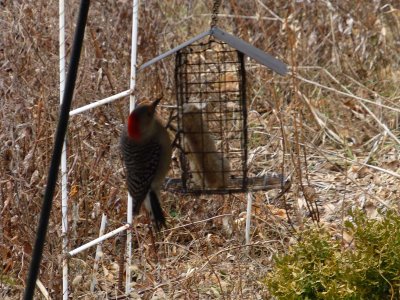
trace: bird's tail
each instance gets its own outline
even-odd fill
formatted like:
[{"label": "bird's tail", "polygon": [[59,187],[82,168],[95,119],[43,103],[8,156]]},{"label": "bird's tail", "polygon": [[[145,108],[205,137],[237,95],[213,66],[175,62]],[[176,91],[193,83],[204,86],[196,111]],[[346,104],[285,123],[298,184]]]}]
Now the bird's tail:
[{"label": "bird's tail", "polygon": [[161,207],[157,194],[152,190],[150,190],[149,195],[150,204],[151,210],[151,215],[154,222],[158,231],[160,231],[161,227],[165,226],[165,218],[164,213]]}]

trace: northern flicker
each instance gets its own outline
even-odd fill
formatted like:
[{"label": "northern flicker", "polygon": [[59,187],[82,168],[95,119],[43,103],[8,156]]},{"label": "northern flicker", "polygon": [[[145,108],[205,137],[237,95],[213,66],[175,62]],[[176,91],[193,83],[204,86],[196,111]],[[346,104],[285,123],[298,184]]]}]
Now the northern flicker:
[{"label": "northern flicker", "polygon": [[150,104],[142,104],[136,107],[129,115],[127,124],[122,133],[120,142],[120,146],[127,174],[127,182],[128,190],[133,199],[133,214],[138,215],[143,202],[158,230],[165,224],[165,217],[160,204],[160,191],[168,171],[172,156],[171,143],[168,133],[166,129],[157,118],[155,112],[157,106],[161,99],[158,99]]}]

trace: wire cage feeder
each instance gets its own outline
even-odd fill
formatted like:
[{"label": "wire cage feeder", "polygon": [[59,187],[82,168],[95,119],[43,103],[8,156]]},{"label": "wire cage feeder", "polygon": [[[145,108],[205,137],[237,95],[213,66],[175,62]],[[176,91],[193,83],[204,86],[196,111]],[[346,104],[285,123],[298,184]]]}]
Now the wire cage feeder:
[{"label": "wire cage feeder", "polygon": [[[248,141],[245,55],[247,52],[238,50],[232,42],[228,43],[216,39],[211,35],[207,41],[194,43],[189,42],[176,51],[175,80],[177,112],[177,133],[176,144],[180,151],[179,159],[181,171],[181,178],[167,178],[165,188],[173,192],[202,194],[216,194],[235,193],[259,190],[267,190],[284,187],[285,179],[281,174],[270,174],[259,176],[249,176],[247,165],[248,157]],[[232,36],[234,42],[245,43],[246,48],[241,49],[263,52]]]}]

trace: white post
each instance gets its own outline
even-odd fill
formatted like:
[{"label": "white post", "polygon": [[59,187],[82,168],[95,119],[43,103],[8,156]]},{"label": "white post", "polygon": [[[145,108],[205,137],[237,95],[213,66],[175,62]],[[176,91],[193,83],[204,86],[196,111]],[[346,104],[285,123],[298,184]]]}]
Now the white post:
[{"label": "white post", "polygon": [[[137,47],[138,25],[138,18],[139,0],[133,0],[133,5],[132,26],[132,31],[131,52],[131,62],[130,69],[131,67],[130,82],[130,91],[134,91],[136,83],[136,74],[137,52]],[[135,97],[132,93],[130,96],[130,111],[132,111],[135,107]]]},{"label": "white post", "polygon": [[[101,256],[102,249],[102,245],[100,242],[97,246],[96,251],[95,258],[92,275],[92,279],[90,287],[90,290],[93,294],[96,285],[97,283],[97,279],[96,274],[98,270],[99,264],[99,260]],[[106,214],[103,213],[102,217],[101,222],[99,233],[99,237],[103,236],[104,234],[107,221],[107,217]]]},{"label": "white post", "polygon": [[[63,256],[62,263],[62,288],[63,300],[68,300],[68,264],[67,253],[68,239],[67,232],[68,234],[67,211],[68,198],[67,181],[67,167],[66,144],[65,139],[64,141],[61,159],[61,192],[62,200],[61,198],[62,218],[62,252]],[[65,9],[64,0],[59,0],[59,58],[60,90],[60,104],[62,104],[63,97],[65,86],[65,80],[66,74],[65,65],[65,58],[66,54],[65,49]]]},{"label": "white post", "polygon": [[250,244],[250,234],[251,218],[252,204],[252,200],[253,200],[251,192],[248,192],[247,195],[247,203],[246,220],[246,224],[245,235],[246,245]]},{"label": "white post", "polygon": [[[132,28],[131,55],[131,65],[130,86],[130,90],[134,92],[136,81],[136,72],[137,50],[138,22],[138,18],[139,0],[133,0]],[[132,231],[133,215],[132,217],[133,209],[132,198],[128,192],[127,215],[127,222],[130,226],[130,230],[127,231],[127,240],[126,251],[126,276],[125,293],[128,297],[130,293],[131,281],[131,271],[132,249]],[[130,97],[130,111],[134,110],[135,104],[135,96],[131,94]]]}]

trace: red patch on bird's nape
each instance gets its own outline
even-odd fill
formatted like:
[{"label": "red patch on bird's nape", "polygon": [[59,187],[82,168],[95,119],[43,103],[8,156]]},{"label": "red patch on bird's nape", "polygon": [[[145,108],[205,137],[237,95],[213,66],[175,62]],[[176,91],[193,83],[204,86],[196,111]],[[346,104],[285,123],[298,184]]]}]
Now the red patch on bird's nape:
[{"label": "red patch on bird's nape", "polygon": [[141,137],[140,131],[139,120],[134,112],[132,112],[128,118],[128,136],[137,141],[139,141]]}]

